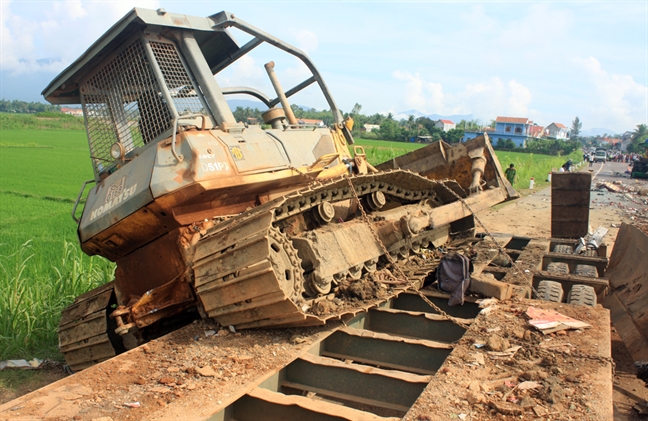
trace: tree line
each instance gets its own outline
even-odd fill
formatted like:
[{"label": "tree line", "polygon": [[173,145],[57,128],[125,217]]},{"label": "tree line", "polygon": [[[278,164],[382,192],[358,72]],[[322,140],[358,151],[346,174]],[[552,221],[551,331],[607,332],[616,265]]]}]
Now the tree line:
[{"label": "tree line", "polygon": [[579,140],[569,139],[571,140],[542,139],[531,139],[526,141],[526,147],[517,147],[514,141],[510,139],[503,139],[499,138],[493,145],[494,149],[530,153],[536,153],[546,155],[555,155],[559,156],[568,155],[574,151],[580,149],[583,145]]},{"label": "tree line", "polygon": [[0,102],[0,112],[25,113],[57,112],[60,112],[60,106],[56,105],[47,104],[38,102],[28,102],[17,100],[8,100],[2,99]]},{"label": "tree line", "polygon": [[[400,141],[409,141],[420,136],[430,136],[432,141],[443,140],[449,143],[459,143],[464,134],[464,130],[479,130],[480,126],[476,120],[457,122],[457,128],[445,132],[434,126],[435,121],[427,117],[415,118],[412,114],[406,119],[396,120],[392,113],[385,115],[377,113],[370,115],[365,115],[361,113],[362,106],[357,102],[349,113],[343,113],[344,118],[351,117],[354,121],[352,136],[361,138]],[[327,127],[334,123],[333,113],[329,110],[319,111],[313,108],[305,109],[293,104],[291,108],[296,118],[322,120]],[[249,118],[262,122],[261,111],[255,108],[245,107],[237,107],[233,114],[237,121],[247,122]],[[363,129],[365,124],[379,125],[380,129],[367,132]]]}]

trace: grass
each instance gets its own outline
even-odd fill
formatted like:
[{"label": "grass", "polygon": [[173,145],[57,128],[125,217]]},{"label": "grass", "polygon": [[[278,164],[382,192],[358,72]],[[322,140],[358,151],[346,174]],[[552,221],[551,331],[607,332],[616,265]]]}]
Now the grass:
[{"label": "grass", "polygon": [[398,142],[383,140],[355,139],[355,144],[363,147],[367,155],[367,159],[372,165],[376,165],[415,150],[426,146],[425,144],[402,142]]},{"label": "grass", "polygon": [[32,260],[35,256],[30,241],[20,246],[13,254],[0,256],[0,359],[20,357],[30,359],[34,357],[60,359],[57,347],[56,331],[61,312],[79,294],[110,281],[112,277],[112,265],[102,259],[91,259],[83,255],[75,243],[65,242],[62,247],[62,252],[56,262],[52,262],[53,272],[40,265],[32,265]]},{"label": "grass", "polygon": [[548,174],[553,171],[557,171],[569,158],[575,163],[582,161],[582,152],[578,150],[567,156],[562,157],[545,155],[520,153],[521,152],[510,152],[496,151],[499,160],[504,171],[512,162],[517,170],[517,180],[513,187],[517,189],[529,189],[531,177],[533,178],[535,185],[534,189],[541,189],[550,185],[547,179]]},{"label": "grass", "polygon": [[0,359],[17,358],[47,358],[63,360],[58,352],[56,331],[61,312],[77,295],[111,280],[114,265],[101,257],[88,257],[80,251],[76,234],[76,225],[70,215],[73,204],[83,181],[93,178],[85,132],[78,129],[79,118],[68,116],[42,118],[32,115],[0,114],[0,250]]},{"label": "grass", "polygon": [[5,113],[0,113],[0,130],[28,129],[45,130],[85,130],[83,118],[69,115],[56,113],[27,114]]}]

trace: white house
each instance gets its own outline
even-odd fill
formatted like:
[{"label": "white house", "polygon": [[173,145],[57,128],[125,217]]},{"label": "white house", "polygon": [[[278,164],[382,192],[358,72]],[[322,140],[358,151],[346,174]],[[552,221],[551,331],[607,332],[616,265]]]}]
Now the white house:
[{"label": "white house", "polygon": [[569,137],[568,129],[564,125],[560,123],[553,122],[545,128],[545,133],[546,137],[559,140],[567,140]]},{"label": "white house", "polygon": [[380,125],[374,124],[364,124],[364,126],[363,126],[366,132],[369,133],[373,131],[374,130],[378,130],[380,129]]},{"label": "white house", "polygon": [[77,116],[83,116],[83,110],[80,108],[68,108],[62,107],[61,110],[64,114],[72,115]]},{"label": "white house", "polygon": [[435,122],[435,127],[441,129],[445,132],[456,128],[456,124],[450,120],[447,120],[441,119]]},{"label": "white house", "polygon": [[301,125],[323,127],[325,126],[323,120],[315,119],[298,118],[298,124]]}]

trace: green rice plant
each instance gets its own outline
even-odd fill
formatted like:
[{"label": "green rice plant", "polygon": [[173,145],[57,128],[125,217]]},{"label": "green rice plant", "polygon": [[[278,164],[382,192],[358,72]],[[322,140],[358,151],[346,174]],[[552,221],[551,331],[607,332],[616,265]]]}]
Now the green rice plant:
[{"label": "green rice plant", "polygon": [[580,150],[571,153],[570,155],[562,157],[529,153],[495,151],[504,171],[512,162],[517,170],[517,180],[513,187],[516,189],[528,189],[530,185],[530,178],[534,179],[535,189],[542,189],[550,184],[547,180],[547,176],[553,170],[557,170],[570,158],[575,164],[582,160],[582,153]]},{"label": "green rice plant", "polygon": [[75,297],[111,280],[115,265],[101,258],[85,256],[76,245],[65,241],[63,248],[63,254],[52,270],[28,270],[34,256],[31,240],[19,247],[14,253],[0,256],[0,359],[13,358],[46,358],[63,359],[57,349],[57,336],[56,331],[63,309],[73,301]]},{"label": "green rice plant", "polygon": [[407,142],[400,142],[383,140],[361,139],[355,139],[355,145],[366,147],[364,148],[373,147],[380,149],[391,149],[408,152],[419,149],[428,145],[426,144]]},{"label": "green rice plant", "polygon": [[4,130],[13,129],[57,130],[84,130],[84,122],[83,118],[64,114],[45,113],[37,115],[29,114],[0,113],[0,129]]}]

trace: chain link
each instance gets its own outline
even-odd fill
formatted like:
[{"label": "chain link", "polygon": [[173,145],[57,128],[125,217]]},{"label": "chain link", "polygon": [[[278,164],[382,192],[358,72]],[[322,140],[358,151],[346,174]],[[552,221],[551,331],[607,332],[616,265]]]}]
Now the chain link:
[{"label": "chain link", "polygon": [[[484,231],[486,235],[492,238],[499,252],[506,256],[507,254],[503,247],[497,242],[492,234],[488,230],[482,221],[478,218],[476,214],[470,207],[464,199],[451,189],[442,181],[438,182],[449,192],[457,198],[466,208],[473,216],[480,226]],[[517,265],[511,258],[511,265],[521,276],[524,281],[531,289],[535,296],[539,296],[537,290],[533,287],[532,282],[528,279],[526,275]]]},{"label": "chain link", "polygon": [[322,185],[322,182],[314,177],[307,173],[305,173],[297,168],[291,165],[288,168],[295,171],[299,174],[303,176],[308,179],[311,183],[316,184]]},{"label": "chain link", "polygon": [[404,273],[394,260],[386,247],[379,237],[365,210],[355,189],[350,177],[346,176],[347,181],[350,187],[359,209],[361,212],[363,219],[367,224],[375,240],[381,247],[387,260],[409,286],[415,292],[432,308],[443,317],[443,318],[452,322],[467,330],[469,326],[457,319],[449,315],[437,306],[424,295]]}]

